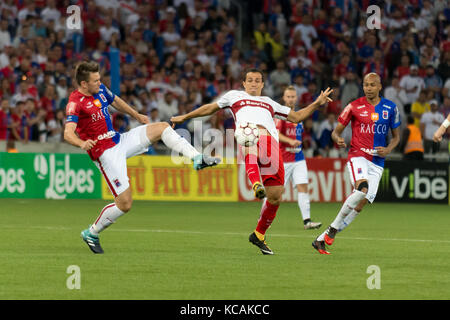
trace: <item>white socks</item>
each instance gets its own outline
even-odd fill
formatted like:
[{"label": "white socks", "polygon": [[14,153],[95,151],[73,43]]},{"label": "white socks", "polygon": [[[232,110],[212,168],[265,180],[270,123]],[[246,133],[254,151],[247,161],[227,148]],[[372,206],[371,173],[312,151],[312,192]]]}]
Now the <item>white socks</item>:
[{"label": "white socks", "polygon": [[345,217],[357,206],[359,202],[365,198],[366,194],[367,193],[360,192],[362,191],[355,190],[346,200],[343,205],[336,218],[330,226],[338,230],[340,226]]},{"label": "white socks", "polygon": [[[358,205],[359,202],[365,198],[366,194],[366,193],[356,190],[346,199],[337,216],[333,222],[332,221],[331,227],[337,229],[338,231],[341,227],[345,218],[353,211],[357,212],[353,209]],[[327,230],[326,230],[316,239],[319,241],[323,241]],[[356,216],[356,214],[350,222],[349,220],[349,224]]]},{"label": "white socks", "polygon": [[116,203],[111,203],[103,208],[99,216],[95,222],[90,228],[90,232],[94,235],[96,235],[108,227],[118,219],[116,218],[118,218],[124,214],[124,212],[119,209],[115,204]]},{"label": "white socks", "polygon": [[309,194],[307,193],[298,192],[298,205],[300,209],[302,216],[303,220],[310,219],[310,203]]},{"label": "white socks", "polygon": [[161,135],[161,139],[166,146],[175,151],[192,160],[196,156],[200,154],[187,140],[182,137],[175,131],[169,126],[163,131]]},{"label": "white socks", "polygon": [[361,213],[355,210],[352,210],[343,220],[339,229],[338,228],[338,232],[339,232],[345,229],[345,228]]}]

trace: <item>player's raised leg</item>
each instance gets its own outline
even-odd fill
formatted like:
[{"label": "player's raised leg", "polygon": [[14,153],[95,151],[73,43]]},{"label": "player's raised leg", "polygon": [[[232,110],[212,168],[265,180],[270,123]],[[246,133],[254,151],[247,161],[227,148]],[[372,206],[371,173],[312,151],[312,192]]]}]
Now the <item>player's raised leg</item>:
[{"label": "player's raised leg", "polygon": [[266,192],[264,187],[261,182],[260,171],[258,161],[258,146],[254,146],[250,147],[243,147],[242,149],[244,153],[245,165],[246,172],[249,179],[250,180],[255,197],[259,199],[262,199],[266,197]]},{"label": "player's raised leg", "polygon": [[160,122],[158,123],[152,123],[147,125],[147,136],[150,142],[154,143],[160,140],[168,147],[173,150],[192,160],[195,170],[199,170],[210,166],[214,166],[221,162],[219,158],[209,157],[206,156],[197,151],[187,140],[182,137],[165,122]]}]

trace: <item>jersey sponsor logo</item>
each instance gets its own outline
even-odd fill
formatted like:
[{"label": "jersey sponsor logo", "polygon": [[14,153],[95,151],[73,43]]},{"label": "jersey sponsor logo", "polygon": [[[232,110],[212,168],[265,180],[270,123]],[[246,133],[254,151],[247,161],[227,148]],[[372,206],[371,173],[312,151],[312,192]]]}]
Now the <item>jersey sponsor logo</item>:
[{"label": "jersey sponsor logo", "polygon": [[376,149],[360,148],[360,150],[370,155],[375,155],[377,154],[377,150]]},{"label": "jersey sponsor logo", "polygon": [[104,115],[102,111],[100,110],[95,113],[91,114],[92,120],[92,122],[96,122],[96,121],[104,119]]},{"label": "jersey sponsor logo", "polygon": [[359,115],[362,117],[367,117],[368,115],[368,111],[365,111]]},{"label": "jersey sponsor logo", "polygon": [[98,106],[96,107],[101,108],[102,106],[101,102],[99,101],[101,100],[95,99],[93,102],[95,106]]},{"label": "jersey sponsor logo", "polygon": [[379,114],[377,113],[371,113],[371,120],[374,121],[374,122],[379,120]]},{"label": "jersey sponsor logo", "polygon": [[108,131],[107,133],[99,135],[97,138],[97,140],[102,140],[111,138],[115,136],[116,132],[114,131]]},{"label": "jersey sponsor logo", "polygon": [[389,114],[387,110],[383,110],[382,114],[382,118],[386,120],[388,119]]},{"label": "jersey sponsor logo", "polygon": [[252,100],[242,100],[239,105],[242,106],[243,106],[260,107],[267,109],[270,111],[273,108],[268,104],[263,102]]},{"label": "jersey sponsor logo", "polygon": [[361,123],[361,128],[360,126],[361,133],[366,134],[366,133],[373,134],[381,134],[385,135],[387,132],[387,125],[385,124],[369,124]]},{"label": "jersey sponsor logo", "polygon": [[363,105],[361,105],[357,107],[357,109],[361,109],[367,106]]},{"label": "jersey sponsor logo", "polygon": [[90,107],[94,107],[93,106],[92,102],[88,102],[88,104],[86,106],[87,109],[92,108]]},{"label": "jersey sponsor logo", "polygon": [[302,151],[302,148],[300,147],[295,148],[289,147],[285,148],[286,151],[292,153],[298,153]]},{"label": "jersey sponsor logo", "polygon": [[383,104],[383,108],[384,107],[388,109],[391,109],[391,107],[385,104]]}]

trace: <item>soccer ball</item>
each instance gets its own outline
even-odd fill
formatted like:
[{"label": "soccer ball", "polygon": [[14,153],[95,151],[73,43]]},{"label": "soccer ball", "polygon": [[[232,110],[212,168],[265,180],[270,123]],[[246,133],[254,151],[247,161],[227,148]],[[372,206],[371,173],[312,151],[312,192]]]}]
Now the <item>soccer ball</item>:
[{"label": "soccer ball", "polygon": [[242,122],[237,122],[236,125],[235,136],[237,143],[241,145],[246,147],[250,147],[254,145],[258,142],[259,136],[259,131],[257,125],[253,124],[254,123]]}]

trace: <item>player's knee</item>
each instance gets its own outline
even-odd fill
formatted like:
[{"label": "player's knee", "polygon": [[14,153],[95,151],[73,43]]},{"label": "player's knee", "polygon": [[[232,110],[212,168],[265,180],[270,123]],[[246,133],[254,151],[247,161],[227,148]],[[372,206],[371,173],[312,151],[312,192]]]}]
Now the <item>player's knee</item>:
[{"label": "player's knee", "polygon": [[169,124],[166,122],[157,122],[159,123],[154,123],[147,125],[147,135],[150,141],[153,143],[161,139],[161,136],[164,130],[169,127]]},{"label": "player's knee", "polygon": [[126,213],[130,211],[132,207],[133,200],[131,198],[129,199],[124,199],[117,203],[116,202],[116,206],[123,212]]},{"label": "player's knee", "polygon": [[366,181],[364,181],[360,183],[359,184],[357,188],[358,191],[362,192],[367,194],[368,190],[368,182]]}]

